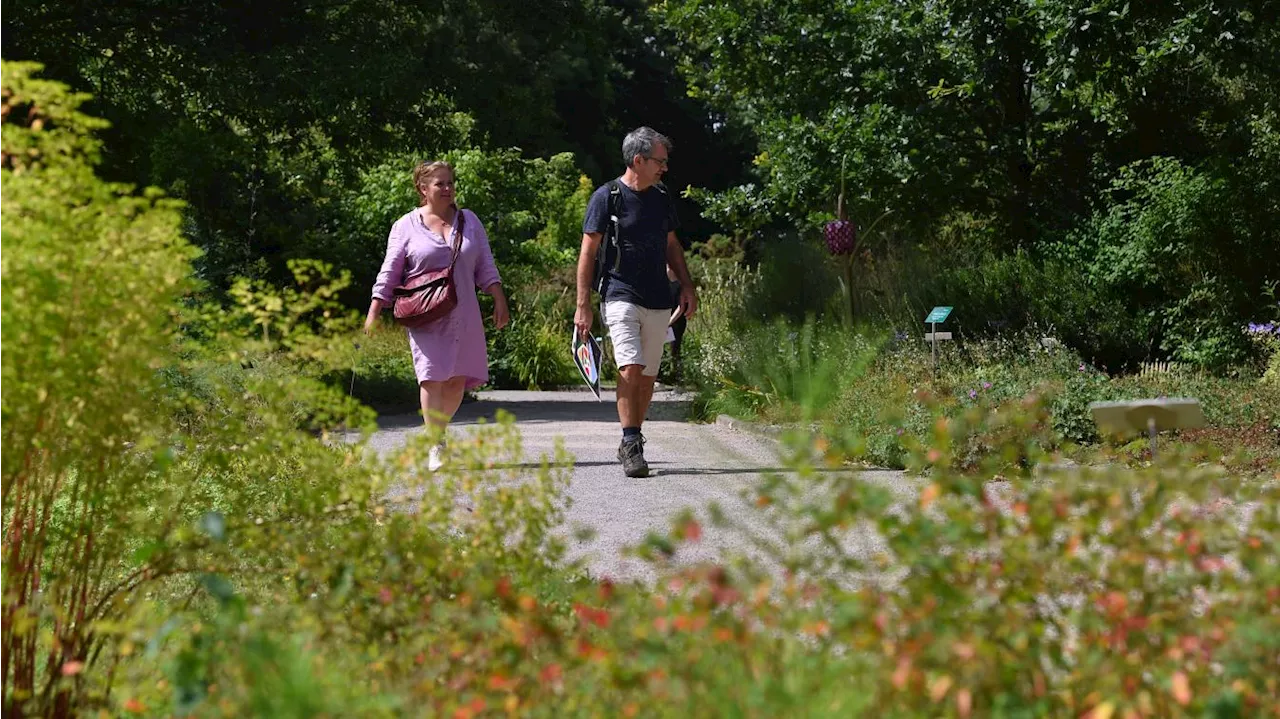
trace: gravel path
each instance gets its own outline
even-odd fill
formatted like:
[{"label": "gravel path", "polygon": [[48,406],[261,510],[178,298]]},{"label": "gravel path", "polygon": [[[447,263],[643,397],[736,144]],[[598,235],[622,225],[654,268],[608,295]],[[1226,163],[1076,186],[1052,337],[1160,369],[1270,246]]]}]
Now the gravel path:
[{"label": "gravel path", "polygon": [[[690,396],[662,389],[656,395],[643,431],[647,440],[646,455],[654,474],[645,479],[625,478],[615,456],[621,434],[611,393],[600,402],[587,392],[526,392],[498,391],[481,393],[479,401],[462,405],[451,431],[464,432],[481,418],[492,419],[499,408],[515,414],[527,459],[531,460],[552,452],[555,440],[560,437],[576,461],[569,491],[571,505],[566,514],[567,528],[593,527],[596,536],[584,543],[570,541],[571,556],[585,558],[593,575],[642,579],[652,576],[644,562],[622,556],[621,549],[640,542],[649,531],[666,532],[673,516],[685,508],[693,508],[703,520],[703,539],[681,547],[677,561],[696,561],[711,558],[721,549],[749,551],[749,542],[741,533],[713,528],[706,520],[705,506],[716,501],[726,513],[755,532],[769,533],[742,496],[766,472],[782,470],[773,441],[717,424],[694,424],[686,421]],[[410,434],[420,431],[421,421],[417,414],[381,417],[379,430],[371,439],[372,448],[383,452],[400,446]],[[870,472],[866,478],[900,484],[903,480],[900,472]]]}]

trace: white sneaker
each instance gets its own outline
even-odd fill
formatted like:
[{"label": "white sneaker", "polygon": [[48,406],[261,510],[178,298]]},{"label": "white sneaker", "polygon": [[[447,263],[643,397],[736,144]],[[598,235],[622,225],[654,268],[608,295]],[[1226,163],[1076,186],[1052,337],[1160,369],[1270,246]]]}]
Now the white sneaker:
[{"label": "white sneaker", "polygon": [[445,464],[444,455],[444,451],[445,447],[443,442],[432,447],[429,452],[428,465],[428,469],[433,472],[438,470]]}]

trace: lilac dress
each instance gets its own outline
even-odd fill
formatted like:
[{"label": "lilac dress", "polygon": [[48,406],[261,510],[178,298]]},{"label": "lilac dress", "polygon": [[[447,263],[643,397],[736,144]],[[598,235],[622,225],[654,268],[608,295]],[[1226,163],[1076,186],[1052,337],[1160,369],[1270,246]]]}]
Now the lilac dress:
[{"label": "lilac dress", "polygon": [[[476,290],[486,288],[500,280],[484,228],[477,216],[469,210],[460,210],[465,217],[461,250],[453,273],[459,302],[449,315],[425,327],[407,329],[417,381],[446,381],[457,376],[466,376],[466,388],[470,389],[488,382],[487,351],[483,325]],[[423,273],[449,267],[454,237],[446,239],[428,229],[419,210],[415,209],[394,222],[389,234],[386,255],[371,295],[389,306],[394,302],[393,290],[407,279]]]}]

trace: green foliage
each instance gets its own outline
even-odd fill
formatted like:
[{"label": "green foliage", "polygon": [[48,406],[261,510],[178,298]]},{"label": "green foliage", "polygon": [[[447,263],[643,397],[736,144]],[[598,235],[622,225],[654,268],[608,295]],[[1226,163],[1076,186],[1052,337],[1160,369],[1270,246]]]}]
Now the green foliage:
[{"label": "green foliage", "polygon": [[806,316],[826,310],[829,301],[838,290],[838,278],[825,251],[815,243],[799,237],[784,235],[762,244],[758,251],[757,268],[759,283],[747,299],[745,310],[749,316],[765,318],[783,317],[796,322],[803,321]]},{"label": "green foliage", "polygon": [[[1096,427],[1087,407],[1091,402],[1160,397],[1195,397],[1202,402],[1209,426],[1226,432],[1246,434],[1258,428],[1271,428],[1280,413],[1280,396],[1259,385],[1252,376],[1233,378],[1186,370],[1110,376],[1089,365],[1073,352],[1059,347],[1047,350],[1035,335],[963,343],[957,347],[944,345],[940,354],[938,375],[933,374],[928,346],[909,340],[881,354],[862,376],[848,386],[830,410],[829,419],[862,435],[866,460],[884,466],[903,466],[909,444],[928,433],[932,409],[954,417],[973,407],[992,407],[1036,392],[1049,410],[1049,425],[1055,433],[1048,447],[1098,442]],[[967,455],[970,461],[985,452],[981,442]],[[930,404],[920,400],[922,392],[933,398]]]},{"label": "green foliage", "polygon": [[683,343],[683,357],[684,371],[690,382],[701,388],[712,388],[735,371],[738,359],[737,348],[738,332],[744,321],[749,321],[746,304],[759,282],[758,273],[733,260],[693,258],[690,263],[690,270],[699,293],[700,309],[697,317],[691,323]]},{"label": "green foliage", "polygon": [[[344,231],[365,250],[361,268],[371,274],[381,262],[386,233],[394,221],[420,203],[412,181],[412,172],[417,161],[443,159],[456,168],[459,205],[472,210],[484,221],[499,268],[512,264],[524,264],[542,267],[559,267],[574,263],[581,236],[581,224],[592,186],[576,167],[573,155],[562,153],[547,159],[522,157],[517,149],[491,150],[470,146],[433,155],[395,155],[360,172],[358,186],[346,195],[342,214],[347,225]],[[374,242],[368,235],[380,233],[380,241]]]},{"label": "green foliage", "polygon": [[1112,185],[1108,204],[1068,243],[1063,244],[1061,254],[1068,263],[1084,267],[1093,295],[1105,302],[1124,302],[1136,332],[1154,339],[1157,347],[1172,358],[1202,366],[1220,367],[1247,359],[1248,347],[1239,328],[1256,314],[1266,279],[1267,253],[1246,222],[1247,212],[1227,182],[1163,157],[1122,168]]},{"label": "green foliage", "polygon": [[[281,289],[241,282],[231,308],[179,307],[194,252],[178,238],[179,217],[173,202],[138,197],[96,180],[84,154],[46,163],[18,161],[4,171],[4,355],[5,713],[12,716],[73,714],[87,711],[232,714],[384,709],[397,703],[370,694],[371,685],[317,690],[368,665],[362,659],[381,645],[406,652],[394,667],[423,667],[413,656],[430,643],[454,646],[472,627],[447,608],[441,622],[419,621],[432,596],[448,602],[480,581],[492,591],[494,577],[508,576],[517,588],[541,586],[560,552],[553,534],[561,506],[565,459],[558,455],[533,478],[523,473],[518,440],[508,422],[452,443],[454,470],[430,474],[424,464],[434,437],[420,436],[405,451],[386,458],[365,457],[358,435],[334,442],[337,428],[368,428],[371,414],[314,379],[347,361],[352,316],[340,313],[335,298],[346,279],[315,263],[296,263],[298,287]],[[58,86],[29,79],[30,67],[5,65],[5,158],[11,157],[9,139],[25,143],[28,159],[53,158],[42,141],[46,126],[72,127],[77,101]],[[401,644],[389,631],[413,626],[464,632]],[[92,147],[85,139],[50,134],[57,147]],[[184,341],[178,332],[180,318],[201,342]],[[428,674],[451,664],[446,655],[434,655]],[[39,97],[41,111],[14,113]],[[316,676],[316,656],[335,664]]]},{"label": "green foliage", "polygon": [[[39,66],[4,62],[3,233],[4,448],[4,702],[6,713],[30,700],[48,708],[65,701],[77,680],[60,671],[68,661],[84,661],[100,642],[88,624],[99,621],[121,582],[119,562],[135,544],[130,520],[147,511],[154,489],[147,480],[153,466],[170,461],[165,448],[153,442],[162,418],[156,414],[153,371],[176,336],[168,312],[187,286],[192,250],[178,238],[179,213],[175,203],[96,180],[92,171],[98,144],[84,133],[103,126],[77,112],[84,99],[59,84],[32,78]],[[103,515],[124,521],[100,527]]]},{"label": "green foliage", "polygon": [[487,223],[496,261],[501,262],[516,262],[553,267],[571,264],[576,260],[586,202],[594,188],[575,166],[573,156],[565,152],[547,159],[525,160],[515,149],[496,151],[471,149],[446,153],[445,158],[456,168],[459,185],[459,202],[476,212]]},{"label": "green foliage", "polygon": [[[882,347],[865,328],[851,329],[822,319],[802,324],[771,316],[764,308],[782,305],[788,286],[770,288],[764,265],[753,271],[731,261],[698,259],[693,265],[705,306],[686,337],[686,374],[699,391],[702,415],[722,412],[771,422],[832,421],[859,434],[862,457],[879,466],[903,467],[912,443],[928,433],[936,410],[953,417],[973,406],[992,406],[1037,392],[1045,398],[1055,436],[1051,446],[1097,442],[1097,434],[1087,406],[1095,401],[1186,395],[1202,400],[1210,427],[1223,431],[1229,445],[1237,435],[1254,452],[1269,440],[1280,414],[1280,396],[1255,380],[1255,372],[1242,364],[1232,376],[1186,370],[1111,375],[1060,341],[1042,343],[1047,333],[1083,344],[1106,337],[1105,318],[1120,320],[1120,308],[1089,307],[1062,265],[1039,269],[1022,254],[984,264],[985,272],[927,273],[929,267],[908,262],[879,263],[862,280],[864,308],[878,302],[880,316],[902,317],[900,326],[917,327],[929,307],[957,297],[960,308],[948,321],[958,340],[941,345],[938,374],[933,373],[929,347],[918,339],[922,330],[900,332],[894,342]],[[1063,329],[1040,330],[1028,324],[1037,309],[1062,321]],[[875,290],[900,283],[908,291],[892,305],[880,299]],[[973,461],[989,449],[989,438],[975,437],[964,456]],[[1008,327],[979,325],[983,316],[1011,317]],[[920,392],[935,398],[931,405],[921,401]],[[774,277],[807,276],[779,271]],[[915,276],[918,286],[905,282]]]},{"label": "green foliage", "polygon": [[1135,363],[1154,349],[1142,325],[1135,321],[1122,295],[1106,295],[1093,288],[1082,265],[1056,258],[1038,259],[1026,252],[999,254],[980,252],[969,254],[948,245],[937,249],[921,246],[888,250],[859,272],[855,283],[861,313],[896,327],[918,327],[933,306],[944,305],[956,307],[945,329],[958,331],[971,338],[994,337],[1001,334],[1039,331],[1059,339],[1093,362],[1118,370]]},{"label": "green foliage", "polygon": [[[535,16],[504,0],[429,6],[403,0],[324,6],[288,0],[269,9],[229,8],[218,2],[186,1],[181,12],[157,19],[150,3],[124,0],[109,7],[74,0],[64,3],[32,2],[13,6],[3,17],[6,57],[43,62],[48,77],[95,92],[95,110],[113,122],[104,177],[155,186],[186,202],[184,233],[203,251],[197,271],[219,293],[237,276],[288,282],[287,259],[320,259],[353,273],[358,287],[366,282],[389,225],[388,218],[412,207],[417,198],[396,197],[390,206],[368,191],[387,178],[368,176],[384,164],[422,159],[481,148],[495,156],[480,163],[505,173],[523,158],[549,158],[549,174],[570,174],[572,195],[582,171],[598,182],[620,168],[619,143],[636,116],[678,138],[684,148],[681,180],[718,188],[741,171],[742,161],[725,153],[732,140],[714,131],[705,108],[690,100],[674,72],[668,37],[641,4],[566,0]],[[539,208],[521,198],[551,198],[558,189],[521,185],[513,176],[494,185],[501,194],[516,186],[520,198],[497,199],[498,219],[513,221],[517,245],[545,229],[510,215],[524,211],[555,218],[547,236],[530,251],[561,250],[560,235],[574,224],[561,206]],[[686,212],[687,228],[703,232],[692,212]],[[344,297],[353,306],[368,298],[353,292]]]},{"label": "green foliage", "polygon": [[[1236,329],[1276,274],[1270,251],[1278,241],[1277,163],[1274,96],[1280,77],[1270,57],[1278,38],[1276,8],[1250,0],[1153,4],[1064,0],[996,4],[862,1],[817,7],[804,2],[736,2],[717,5],[690,0],[657,4],[654,10],[676,34],[681,70],[694,92],[755,138],[757,181],[723,192],[689,193],[733,233],[754,237],[775,226],[810,232],[834,214],[836,193],[843,187],[849,216],[862,230],[889,211],[884,238],[867,238],[876,263],[918,253],[928,288],[953,291],[944,302],[977,312],[986,309],[960,303],[964,295],[1001,307],[1004,322],[1019,307],[1038,326],[1052,325],[1083,352],[1112,367],[1167,357],[1217,368],[1243,360],[1246,349]],[[918,273],[908,273],[880,286],[879,303],[920,296]],[[989,269],[1000,267],[1031,286],[978,291]],[[1015,302],[1042,289],[1069,289],[1063,308]]]},{"label": "green foliage", "polygon": [[575,300],[573,270],[562,268],[549,274],[545,268],[517,266],[504,271],[512,289],[509,297],[513,320],[506,330],[488,334],[491,383],[500,388],[533,389],[550,389],[562,386],[576,386],[581,380],[569,352],[569,322],[572,317]]},{"label": "green foliage", "polygon": [[1251,324],[1248,328],[1249,339],[1266,361],[1264,372],[1260,381],[1265,384],[1280,385],[1280,332],[1276,323],[1256,324]]},{"label": "green foliage", "polygon": [[769,325],[743,329],[732,351],[739,359],[730,375],[722,380],[725,387],[710,403],[710,410],[741,416],[759,415],[772,420],[813,420],[825,415],[831,403],[838,398],[844,387],[857,380],[878,352],[875,340],[841,327],[821,324],[810,318],[802,323],[791,323],[780,319]]},{"label": "green foliage", "polygon": [[[1243,521],[1242,509],[1248,501],[1273,502],[1274,483],[1244,480],[1209,469],[1192,470],[1181,457],[1136,471],[1109,466],[1068,470],[1045,468],[1043,450],[1049,431],[1047,407],[1032,401],[1018,401],[994,408],[972,408],[953,419],[935,421],[909,462],[929,471],[917,490],[890,492],[873,482],[850,480],[833,471],[796,480],[780,477],[761,493],[780,521],[799,514],[790,547],[807,538],[811,549],[789,564],[799,576],[817,576],[811,601],[826,606],[831,639],[869,658],[871,702],[884,715],[1037,715],[1135,712],[1138,716],[1200,711],[1214,707],[1246,713],[1275,705],[1280,693],[1259,664],[1274,652],[1250,639],[1280,619],[1271,603],[1277,565],[1268,557],[1280,519],[1271,509]],[[1002,437],[970,472],[958,470],[957,456],[974,434]],[[840,460],[835,445],[797,437],[791,447],[814,463]],[[882,543],[869,550],[845,543],[848,527],[873,526]],[[849,575],[877,578],[843,593],[836,586]]]},{"label": "green foliage", "polygon": [[[82,98],[4,64],[3,297],[4,712],[8,716],[97,714],[358,716],[518,714],[531,716],[860,715],[896,716],[1265,714],[1280,705],[1275,636],[1280,636],[1280,503],[1275,482],[1252,479],[1174,452],[1136,469],[1101,455],[1073,471],[1050,467],[1046,450],[1084,426],[1073,422],[1088,397],[1165,389],[1201,395],[1211,422],[1275,421],[1277,395],[1268,384],[1197,375],[1112,380],[1064,350],[1043,351],[1036,338],[948,348],[936,381],[920,345],[901,344],[864,367],[873,343],[820,323],[753,329],[755,297],[786,298],[767,271],[717,259],[699,263],[707,309],[691,328],[700,376],[752,378],[782,418],[892,404],[903,415],[895,452],[922,477],[917,484],[889,485],[847,469],[871,442],[865,417],[787,439],[783,472],[752,486],[746,498],[758,509],[738,527],[714,507],[707,514],[752,539],[753,555],[710,565],[672,562],[704,532],[690,513],[633,549],[658,578],[656,586],[580,580],[563,561],[562,514],[571,461],[562,453],[526,458],[508,416],[452,439],[447,469],[430,473],[425,458],[439,436],[414,435],[402,450],[378,456],[352,429],[368,429],[372,414],[319,380],[359,362],[339,296],[350,278],[322,263],[293,262],[287,284],[239,279],[225,308],[188,297],[194,250],[180,238],[180,207],[150,191],[142,196],[94,177],[96,122],[75,112]],[[541,268],[522,315],[563,326],[566,279]],[[544,216],[553,219],[583,184],[565,175]],[[573,223],[563,219],[537,246],[555,249]],[[1152,42],[1152,73],[1180,44]],[[1023,398],[1028,380],[1051,382],[1042,397]],[[722,351],[738,338],[755,344],[751,356]]]},{"label": "green foliage", "polygon": [[343,367],[328,378],[331,383],[348,392],[355,398],[381,413],[416,412],[420,409],[418,384],[405,330],[401,327],[380,324],[371,335],[353,341],[354,354],[348,367]]}]

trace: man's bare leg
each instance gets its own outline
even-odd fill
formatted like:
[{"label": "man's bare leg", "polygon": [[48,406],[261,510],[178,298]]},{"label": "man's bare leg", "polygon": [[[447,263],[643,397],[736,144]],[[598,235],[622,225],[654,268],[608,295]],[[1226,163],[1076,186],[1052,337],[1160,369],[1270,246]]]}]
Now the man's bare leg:
[{"label": "man's bare leg", "polygon": [[652,399],[656,378],[643,375],[644,365],[628,365],[620,369],[617,392],[617,406],[620,423],[623,428],[632,427],[641,427]]}]

